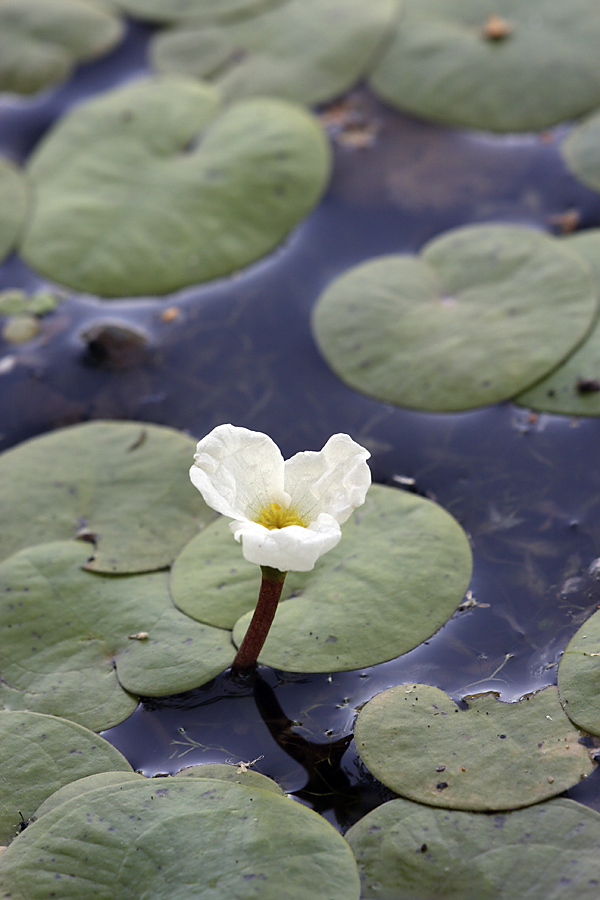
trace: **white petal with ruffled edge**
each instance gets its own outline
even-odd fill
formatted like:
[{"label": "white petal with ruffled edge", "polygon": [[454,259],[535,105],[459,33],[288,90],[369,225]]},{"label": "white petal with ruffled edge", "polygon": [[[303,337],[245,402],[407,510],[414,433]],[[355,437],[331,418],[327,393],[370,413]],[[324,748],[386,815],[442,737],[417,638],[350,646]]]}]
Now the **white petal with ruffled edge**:
[{"label": "white petal with ruffled edge", "polygon": [[244,559],[262,566],[268,566],[284,572],[291,571],[311,571],[319,557],[330,550],[338,544],[342,536],[339,524],[333,517],[323,513],[306,528],[295,525],[270,530],[259,524],[246,519],[231,522],[230,527],[237,541],[241,540]]},{"label": "white petal with ruffled edge", "polygon": [[278,447],[267,435],[231,425],[225,424],[217,427],[198,443],[190,473],[190,478],[195,487],[199,490],[208,506],[225,516],[237,519],[259,517],[262,508],[275,501],[287,507],[290,497],[284,490],[284,460]]},{"label": "white petal with ruffled edge", "polygon": [[349,518],[355,508],[363,504],[371,481],[371,473],[366,461],[370,457],[370,453],[344,433],[331,436],[320,452],[306,451],[297,454],[285,462],[285,489],[291,498],[291,506],[295,508],[302,519],[313,521],[321,512],[326,512],[341,524]]}]

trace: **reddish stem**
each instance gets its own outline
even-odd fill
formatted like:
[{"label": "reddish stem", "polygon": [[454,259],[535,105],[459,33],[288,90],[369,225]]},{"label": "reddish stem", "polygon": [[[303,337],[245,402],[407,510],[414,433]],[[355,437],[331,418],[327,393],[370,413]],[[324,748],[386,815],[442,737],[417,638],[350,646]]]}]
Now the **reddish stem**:
[{"label": "reddish stem", "polygon": [[257,605],[250,624],[232,665],[232,671],[237,673],[246,672],[255,667],[258,658],[266,639],[276,612],[285,579],[286,573],[270,567],[262,566],[262,581]]}]

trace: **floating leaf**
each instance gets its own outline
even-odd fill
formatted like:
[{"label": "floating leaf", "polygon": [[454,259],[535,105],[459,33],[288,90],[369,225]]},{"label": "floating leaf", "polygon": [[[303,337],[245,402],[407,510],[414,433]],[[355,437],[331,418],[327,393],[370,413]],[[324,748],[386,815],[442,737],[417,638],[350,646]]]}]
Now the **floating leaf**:
[{"label": "floating leaf", "polygon": [[27,709],[64,716],[99,732],[125,720],[137,706],[137,695],[160,696],[189,690],[209,681],[231,663],[235,654],[228,632],[206,626],[189,619],[172,606],[165,572],[117,578],[96,575],[82,569],[89,551],[83,542],[57,542],[25,549],[0,564],[0,701],[6,709]]},{"label": "floating leaf", "polygon": [[600,735],[600,612],[596,612],[581,627],[570,640],[560,662],[558,672],[558,682],[561,700],[565,711],[573,722],[591,733]]},{"label": "floating leaf", "polygon": [[461,0],[404,0],[394,37],[372,74],[370,84],[381,98],[404,111],[447,124],[496,131],[517,131],[541,129],[582,114],[600,104],[600,65],[597,49],[600,38],[600,10],[595,0],[573,0],[567,6],[560,0],[482,0],[468,4]]},{"label": "floating leaf", "polygon": [[40,290],[30,294],[19,288],[0,290],[0,314],[5,316],[25,314],[36,316],[43,316],[55,310],[62,300],[61,296],[46,290]]},{"label": "floating leaf", "polygon": [[364,263],[344,274],[325,290],[314,311],[313,326],[320,350],[336,373],[349,385],[380,400],[403,406],[435,411],[461,410],[494,403],[510,398],[552,371],[584,337],[596,316],[596,293],[590,271],[582,259],[560,240],[534,231],[511,226],[487,225],[455,229],[427,244],[420,257],[386,256]]},{"label": "floating leaf", "polygon": [[469,897],[481,900],[563,900],[566,896],[584,900],[597,900],[600,881],[600,814],[568,799],[558,799],[529,808],[501,815],[436,810],[398,798],[380,806],[362,819],[345,834],[356,856],[362,885],[361,900],[464,900]]},{"label": "floating leaf", "polygon": [[89,540],[87,569],[120,574],[165,568],[199,527],[212,520],[215,514],[205,505],[189,482],[187,473],[195,448],[195,441],[180,432],[164,427],[139,423],[98,421],[59,430],[26,442],[0,455],[0,488],[3,498],[0,520],[0,558],[5,558],[24,546],[80,536]]},{"label": "floating leaf", "polygon": [[151,46],[152,59],[158,71],[178,73],[198,78],[206,78],[218,85],[228,98],[255,95],[275,95],[306,104],[320,103],[335,98],[353,86],[365,72],[382,41],[397,9],[396,0],[298,0],[287,0],[276,5],[259,9],[255,14],[225,22],[219,26],[194,24],[157,34]]},{"label": "floating leaf", "polygon": [[109,787],[133,781],[143,781],[146,777],[132,771],[107,771],[80,778],[60,788],[50,795],[35,811],[35,820],[39,819],[43,815],[53,810],[66,801],[76,797],[80,803],[84,793],[104,787]]},{"label": "floating leaf", "polygon": [[[561,146],[561,153],[568,167],[577,178],[593,190],[600,191],[600,111],[596,111],[573,129]],[[596,105],[600,104],[599,99]]]},{"label": "floating leaf", "polygon": [[90,897],[90,883],[98,900],[127,900],[133,895],[161,900],[190,897],[217,900],[258,897],[262,900],[307,900],[358,900],[360,889],[355,860],[348,844],[326,821],[311,810],[273,792],[215,780],[174,777],[157,780],[133,780],[84,792],[40,816],[0,857],[0,891],[16,900],[42,900],[58,890],[77,900]]},{"label": "floating leaf", "polygon": [[274,781],[261,773],[251,770],[252,761],[246,762],[240,761],[239,765],[222,764],[216,763],[192,766],[181,770],[177,775],[234,782],[250,788],[260,788],[285,796],[283,789]]},{"label": "floating leaf", "polygon": [[171,23],[184,21],[203,22],[217,22],[253,14],[260,10],[278,5],[284,0],[172,0],[167,4],[162,0],[112,0],[113,4],[131,16],[137,18],[149,21]]},{"label": "floating leaf", "polygon": [[123,23],[106,9],[84,0],[3,0],[0,4],[0,90],[28,94],[49,87],[67,79],[77,63],[90,60],[107,53],[123,36]]},{"label": "floating leaf", "polygon": [[64,785],[91,774],[109,771],[131,772],[131,767],[125,758],[108,742],[79,725],[62,719],[30,712],[0,712],[0,842],[4,843],[16,836],[20,824],[26,823],[44,800]]},{"label": "floating leaf", "polygon": [[379,694],[367,703],[358,716],[355,732],[357,751],[368,769],[383,783],[401,795],[426,804],[452,809],[487,810],[506,810],[531,805],[556,795],[576,784],[594,768],[587,750],[579,741],[580,735],[564,714],[555,687],[549,687],[516,703],[501,702],[491,693],[466,698],[468,709],[460,709],[441,689],[421,684],[397,686]]},{"label": "floating leaf", "polygon": [[58,123],[36,150],[28,166],[36,198],[21,250],[28,263],[56,281],[80,290],[110,297],[146,294],[157,295],[233,272],[271,251],[318,202],[329,175],[329,146],[317,119],[301,108],[277,99],[260,98],[221,108],[217,90],[189,79],[171,78],[139,80],[81,105]]},{"label": "floating leaf", "polygon": [[40,330],[40,324],[37,317],[27,314],[11,316],[2,327],[2,339],[9,343],[17,345],[28,342],[36,337]]},{"label": "floating leaf", "polygon": [[[585,338],[583,342],[565,362],[539,383],[514,399],[517,403],[540,411],[577,416],[600,416],[600,327],[597,320],[594,328]],[[597,293],[600,297],[600,229],[592,229],[562,238],[570,248],[579,252],[590,266],[595,280]]]},{"label": "floating leaf", "polygon": [[[1,262],[12,249],[17,239],[24,222],[27,209],[28,196],[26,182],[19,169],[12,163],[4,159],[0,159],[0,260]],[[0,12],[3,7],[0,3]],[[2,39],[0,35],[0,47]]]},{"label": "floating leaf", "polygon": [[[371,486],[365,504],[344,524],[341,544],[322,558],[311,572],[288,574],[277,614],[258,662],[280,669],[299,672],[342,671],[373,665],[405,653],[435,632],[456,609],[470,580],[471,554],[466,535],[451,516],[434,503],[396,489],[375,485]],[[174,601],[184,612],[204,622],[229,627],[241,616],[234,629],[234,642],[239,645],[248,626],[252,607],[256,604],[261,577],[256,567],[244,560],[225,523],[214,523],[201,534],[205,540],[193,540],[175,563],[171,588]]]}]

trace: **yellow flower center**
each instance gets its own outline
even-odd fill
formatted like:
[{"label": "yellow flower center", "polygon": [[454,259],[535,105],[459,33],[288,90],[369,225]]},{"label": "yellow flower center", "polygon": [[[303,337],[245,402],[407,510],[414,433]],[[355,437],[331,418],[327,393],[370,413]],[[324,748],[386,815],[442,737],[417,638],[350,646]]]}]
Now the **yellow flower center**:
[{"label": "yellow flower center", "polygon": [[305,522],[299,516],[294,508],[283,509],[278,503],[274,502],[262,509],[256,522],[270,530],[283,528],[288,526],[297,525],[303,527],[307,527]]}]

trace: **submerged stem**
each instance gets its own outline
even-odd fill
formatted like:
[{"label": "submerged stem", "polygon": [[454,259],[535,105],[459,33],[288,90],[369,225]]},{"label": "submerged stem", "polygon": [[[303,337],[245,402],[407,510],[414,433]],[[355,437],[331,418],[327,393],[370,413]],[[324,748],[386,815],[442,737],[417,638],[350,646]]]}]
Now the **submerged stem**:
[{"label": "submerged stem", "polygon": [[232,665],[232,671],[238,673],[254,668],[265,641],[273,620],[281,594],[284,581],[287,573],[267,566],[261,566],[262,574],[262,581],[257,605],[250,624]]}]

